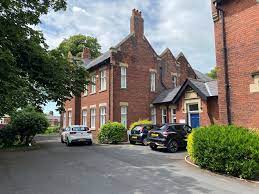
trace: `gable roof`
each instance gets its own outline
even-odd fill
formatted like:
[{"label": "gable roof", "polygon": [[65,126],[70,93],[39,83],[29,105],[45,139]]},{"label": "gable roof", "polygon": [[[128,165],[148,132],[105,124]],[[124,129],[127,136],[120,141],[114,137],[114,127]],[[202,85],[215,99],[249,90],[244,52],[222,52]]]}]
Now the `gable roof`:
[{"label": "gable roof", "polygon": [[164,90],[164,91],[159,94],[152,103],[155,104],[164,103],[171,102],[174,98],[180,89],[182,87],[176,87],[178,88]]},{"label": "gable roof", "polygon": [[173,103],[176,103],[180,98],[184,92],[187,87],[191,87],[194,91],[198,93],[198,94],[202,99],[207,100],[208,97],[218,96],[218,93],[217,80],[215,80],[207,82],[202,81],[193,79],[187,79],[178,92],[173,100]]},{"label": "gable roof", "polygon": [[201,98],[205,100],[210,97],[218,96],[218,91],[217,80],[207,81],[209,82],[193,79],[189,78],[188,80],[187,78],[183,85],[173,89],[169,89],[165,90],[158,95],[152,103],[155,104],[170,103],[168,102],[176,103],[180,98],[183,94],[185,90],[187,87],[191,87],[194,91],[196,91]]}]

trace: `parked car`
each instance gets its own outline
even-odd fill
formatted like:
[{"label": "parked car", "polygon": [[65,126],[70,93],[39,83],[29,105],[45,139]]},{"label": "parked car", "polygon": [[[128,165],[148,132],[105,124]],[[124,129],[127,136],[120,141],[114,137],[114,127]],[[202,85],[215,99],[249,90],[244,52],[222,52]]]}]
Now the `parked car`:
[{"label": "parked car", "polygon": [[68,133],[68,128],[65,128],[61,129],[60,133],[61,143],[65,143],[64,139],[66,138],[66,134]]},{"label": "parked car", "polygon": [[129,136],[129,140],[131,144],[142,143],[144,145],[148,145],[148,141],[147,136],[148,138],[148,132],[151,130],[158,129],[160,128],[156,125],[148,124],[141,124],[143,125],[138,125],[134,127],[131,131],[130,135]]},{"label": "parked car", "polygon": [[156,150],[158,146],[165,147],[166,147],[168,151],[172,153],[177,152],[179,148],[188,146],[187,145],[187,135],[192,131],[191,127],[185,124],[177,124],[173,123],[175,124],[165,124],[160,128],[156,130],[151,130],[148,135],[148,139],[150,142],[150,147],[152,150]]},{"label": "parked car", "polygon": [[86,126],[82,125],[72,125],[63,130],[63,131],[61,134],[61,140],[62,144],[64,142],[68,146],[72,145],[74,143],[85,143],[89,145],[91,145],[93,141],[91,130]]}]

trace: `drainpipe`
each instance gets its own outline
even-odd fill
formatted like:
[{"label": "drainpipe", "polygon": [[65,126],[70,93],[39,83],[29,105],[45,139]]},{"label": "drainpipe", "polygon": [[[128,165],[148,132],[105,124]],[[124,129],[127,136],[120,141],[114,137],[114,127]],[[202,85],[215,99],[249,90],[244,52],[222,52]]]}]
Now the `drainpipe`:
[{"label": "drainpipe", "polygon": [[231,106],[230,86],[229,80],[228,67],[228,53],[226,37],[225,19],[225,14],[224,10],[219,7],[217,3],[215,3],[216,8],[220,15],[222,19],[222,33],[223,49],[224,65],[225,83],[226,102],[227,108],[227,115],[228,125],[231,125],[232,123]]}]

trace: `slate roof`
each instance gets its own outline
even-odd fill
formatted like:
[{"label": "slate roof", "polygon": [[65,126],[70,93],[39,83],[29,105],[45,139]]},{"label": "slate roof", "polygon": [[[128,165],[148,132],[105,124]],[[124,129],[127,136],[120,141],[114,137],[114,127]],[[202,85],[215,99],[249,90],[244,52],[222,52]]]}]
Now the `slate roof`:
[{"label": "slate roof", "polygon": [[172,101],[180,89],[182,87],[176,87],[178,88],[164,90],[164,91],[160,93],[158,97],[153,101],[153,104],[165,103],[170,102]]},{"label": "slate roof", "polygon": [[164,90],[153,102],[153,104],[158,104],[167,103],[169,102],[176,103],[183,94],[185,90],[188,86],[192,88],[193,90],[197,92],[200,97],[206,100],[207,100],[208,97],[218,96],[218,91],[217,80],[207,81],[209,82],[193,79],[187,79],[183,85],[174,89],[172,89]]},{"label": "slate roof", "polygon": [[[89,61],[90,60],[85,60],[83,61],[86,68],[87,69],[89,69],[98,65],[106,60],[110,58],[111,54],[111,51],[110,50],[104,53],[100,56],[94,59]],[[133,33],[131,33],[128,35],[117,44],[116,46],[110,48],[114,48],[117,49],[126,41],[132,36],[135,34]]]},{"label": "slate roof", "polygon": [[198,94],[202,99],[207,100],[207,98],[211,97],[218,96],[218,91],[217,80],[213,80],[208,82],[203,81],[194,79],[187,79],[178,92],[173,100],[173,103],[176,103],[180,98],[183,94],[184,92],[187,87],[191,87],[194,91],[198,93]]},{"label": "slate roof", "polygon": [[201,72],[195,69],[193,69],[198,79],[199,80],[207,82],[212,81],[214,80],[208,76],[205,74],[204,74]]},{"label": "slate roof", "polygon": [[104,53],[100,56],[88,62],[85,61],[84,64],[87,70],[88,69],[89,69],[101,63],[110,58],[111,51],[108,51]]}]

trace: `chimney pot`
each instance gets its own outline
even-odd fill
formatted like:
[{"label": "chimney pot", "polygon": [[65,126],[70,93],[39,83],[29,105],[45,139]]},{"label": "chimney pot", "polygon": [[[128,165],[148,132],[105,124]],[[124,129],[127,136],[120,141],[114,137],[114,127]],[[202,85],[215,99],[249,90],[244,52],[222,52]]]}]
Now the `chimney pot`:
[{"label": "chimney pot", "polygon": [[81,57],[83,59],[90,59],[91,57],[90,49],[87,47],[86,47],[82,49],[84,50],[83,51]]},{"label": "chimney pot", "polygon": [[134,35],[138,38],[142,38],[144,34],[144,21],[141,15],[141,11],[137,10],[134,8],[132,11],[132,15],[130,21],[130,32],[136,34]]}]

